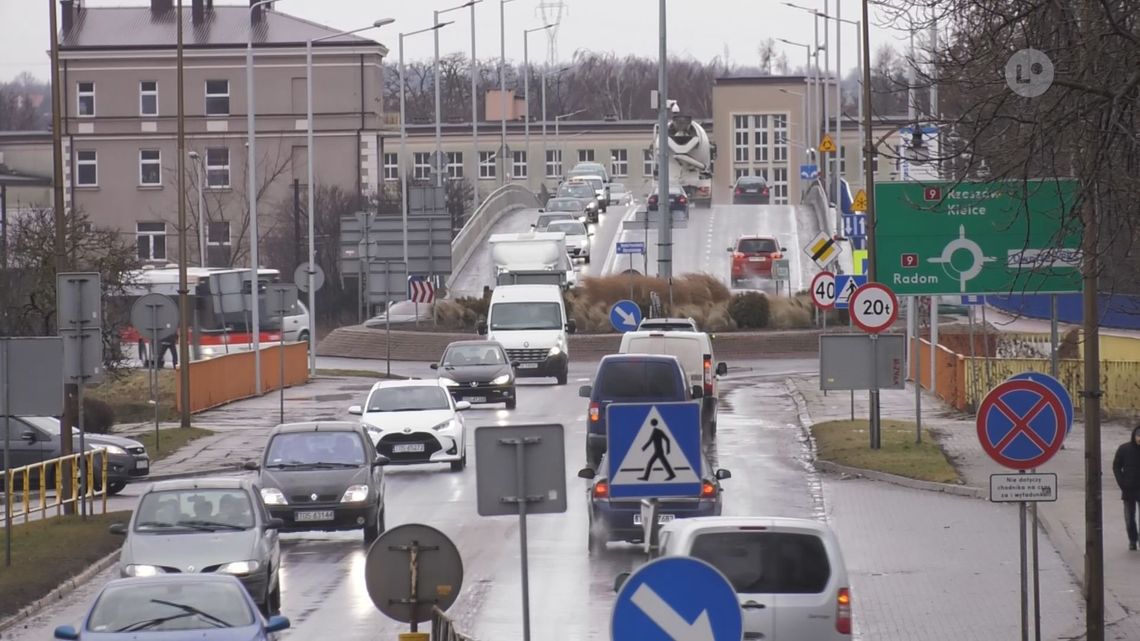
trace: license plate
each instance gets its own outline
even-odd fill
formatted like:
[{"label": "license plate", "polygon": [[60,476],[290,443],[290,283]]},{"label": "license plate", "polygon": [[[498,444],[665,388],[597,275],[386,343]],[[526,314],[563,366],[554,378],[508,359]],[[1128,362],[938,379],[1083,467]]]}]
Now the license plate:
[{"label": "license plate", "polygon": [[145,459],[136,460],[136,469],[141,470],[149,470],[149,461]]},{"label": "license plate", "polygon": [[409,443],[405,444],[397,444],[393,446],[393,453],[406,453],[423,452],[425,451],[425,447],[423,443]]},{"label": "license plate", "polygon": [[[663,524],[674,520],[675,515],[671,514],[658,514],[658,523]],[[640,514],[633,514],[633,525],[642,525],[642,518]]]},{"label": "license plate", "polygon": [[538,369],[538,363],[519,363],[519,369]]},{"label": "license plate", "polygon": [[755,188],[750,188],[752,189],[746,189],[745,191],[748,193],[759,193],[759,189]]},{"label": "license plate", "polygon": [[471,403],[484,403],[487,401],[486,397],[478,397],[465,397]]},{"label": "license plate", "polygon": [[763,257],[750,257],[748,260],[751,262],[765,262],[767,259]]},{"label": "license plate", "polygon": [[295,522],[305,522],[330,521],[334,519],[334,512],[331,510],[324,510],[320,511],[300,511],[295,513]]}]

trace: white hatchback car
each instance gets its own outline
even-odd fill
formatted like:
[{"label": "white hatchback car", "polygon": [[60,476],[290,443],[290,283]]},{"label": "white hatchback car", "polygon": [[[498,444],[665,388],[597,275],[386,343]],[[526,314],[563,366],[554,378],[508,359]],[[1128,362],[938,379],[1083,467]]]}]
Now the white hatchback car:
[{"label": "white hatchback car", "polygon": [[692,556],[712,564],[732,583],[742,607],[745,639],[836,641],[850,641],[852,633],[852,605],[849,579],[837,538],[828,524],[811,519],[763,517],[701,517],[671,521],[662,527],[659,534],[657,556]]},{"label": "white hatchback car", "polygon": [[364,405],[351,406],[348,413],[361,417],[361,423],[372,438],[377,452],[390,459],[390,464],[449,463],[452,471],[460,471],[466,466],[466,433],[464,419],[460,412],[472,406],[466,401],[455,402],[446,388],[437,379],[421,380],[380,381],[372,386]]}]

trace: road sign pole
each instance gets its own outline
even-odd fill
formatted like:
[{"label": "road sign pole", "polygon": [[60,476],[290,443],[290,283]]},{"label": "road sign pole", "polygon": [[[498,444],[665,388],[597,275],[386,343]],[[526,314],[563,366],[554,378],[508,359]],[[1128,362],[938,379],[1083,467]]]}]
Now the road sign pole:
[{"label": "road sign pole", "polygon": [[280,327],[279,346],[279,385],[280,389],[279,398],[279,423],[284,423],[284,401],[285,379],[285,355],[284,351],[285,347],[284,332],[284,312],[285,292],[279,292],[279,323]]},{"label": "road sign pole", "polygon": [[[150,306],[152,314],[151,353],[152,391],[151,395],[154,408],[155,443],[156,451],[161,451],[160,437],[158,392],[159,384],[157,365],[159,361],[158,356],[160,352],[156,353],[158,347],[159,335],[157,315],[157,306]],[[182,400],[183,404],[189,404],[189,399],[184,397]]]},{"label": "road sign pole", "polygon": [[635,284],[633,261],[633,253],[629,254],[630,276],[630,299],[633,300],[634,298],[634,282]]},{"label": "road sign pole", "polygon": [[10,338],[0,339],[0,345],[3,349],[3,376],[0,383],[3,387],[4,401],[4,410],[3,414],[4,426],[4,450],[3,454],[4,472],[4,498],[5,560],[6,567],[11,566],[11,543],[12,521],[11,515],[12,495],[11,487],[12,483],[10,451],[11,452],[10,432],[11,398],[9,380],[11,368],[11,363],[9,358]]},{"label": "road sign pole", "polygon": [[[872,441],[871,448],[877,450],[881,448],[881,424],[879,410],[877,403],[872,402],[869,413],[870,423],[870,432]],[[872,374],[871,393],[876,400],[879,392],[878,369],[878,334],[870,334],[871,345],[872,367]]]},{"label": "road sign pole", "polygon": [[910,309],[914,335],[913,353],[914,359],[915,414],[916,432],[916,443],[921,443],[922,419],[921,410],[922,412],[921,358],[922,346],[919,307],[917,297],[912,297]]},{"label": "road sign pole", "polygon": [[390,315],[391,311],[390,290],[390,269],[391,261],[385,261],[385,329],[386,363],[386,376],[391,379],[391,332]]},{"label": "road sign pole", "polygon": [[[1020,604],[1021,626],[1021,641],[1028,641],[1028,591],[1027,542],[1026,538],[1027,522],[1027,504],[1023,500],[1019,505],[1019,523],[1020,571]],[[1018,474],[1024,474],[1025,470],[1020,470]]]}]

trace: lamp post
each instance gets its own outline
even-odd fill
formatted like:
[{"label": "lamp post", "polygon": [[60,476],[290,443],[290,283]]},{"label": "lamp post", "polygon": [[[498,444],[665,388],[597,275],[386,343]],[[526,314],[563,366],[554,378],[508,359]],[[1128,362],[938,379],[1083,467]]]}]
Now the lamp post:
[{"label": "lamp post", "polygon": [[452,21],[437,23],[430,27],[406,33],[399,33],[399,71],[400,93],[400,145],[399,168],[401,181],[402,203],[403,251],[403,260],[406,266],[409,258],[408,247],[408,186],[406,166],[407,154],[407,144],[405,103],[404,38],[411,36],[437,30],[452,23]]},{"label": "lamp post", "polygon": [[558,151],[558,169],[560,175],[564,175],[563,167],[564,155],[561,144],[560,133],[560,121],[586,111],[586,109],[580,109],[566,114],[564,114],[555,116],[555,145]]},{"label": "lamp post", "polygon": [[499,73],[500,78],[501,134],[501,146],[496,156],[502,163],[500,176],[504,185],[506,181],[507,163],[506,158],[506,124],[507,102],[505,90],[505,69],[506,65],[505,46],[505,5],[516,0],[500,0],[500,35],[501,55]]},{"label": "lamp post", "polygon": [[[435,110],[435,131],[436,161],[440,166],[436,168],[436,187],[442,187],[443,164],[441,117],[441,96],[439,38],[439,33],[437,28],[434,32],[434,60],[433,75]],[[439,25],[439,15],[464,8],[472,7],[472,23],[474,27],[474,5],[483,0],[471,0],[461,5],[433,12],[433,25]],[[474,48],[472,54],[472,61],[474,64]],[[477,150],[476,152],[476,164],[477,162]],[[474,73],[474,66],[471,71]]]},{"label": "lamp post", "polygon": [[316,299],[314,281],[316,271],[315,254],[315,218],[314,135],[313,78],[313,43],[353,34],[372,28],[379,28],[395,21],[391,17],[376,21],[368,26],[308,40],[306,44],[306,91],[307,113],[307,192],[308,238],[307,283],[309,325],[308,330],[309,374],[312,378],[316,373]]},{"label": "lamp post", "polygon": [[[479,166],[478,119],[477,75],[479,67],[476,55],[476,36],[475,7],[473,3],[470,8],[471,14],[471,58],[470,63],[471,69],[470,73],[471,79],[471,100],[472,116],[471,120],[475,168],[474,178],[471,182],[473,190],[473,211],[479,208]],[[483,0],[475,0],[479,3]]]},{"label": "lamp post", "polygon": [[805,76],[806,94],[805,99],[808,106],[805,118],[805,139],[810,147],[816,142],[817,132],[812,133],[815,128],[814,120],[819,106],[814,104],[814,96],[818,94],[818,87],[815,88],[815,94],[813,94],[813,83],[817,83],[818,79],[812,70],[811,61],[813,57],[813,47],[807,44],[780,38],[781,42],[793,46],[805,48]]},{"label": "lamp post", "polygon": [[[548,155],[547,140],[547,112],[546,93],[547,79],[552,75],[557,75],[570,69],[570,66],[560,68],[556,71],[550,71],[544,72],[541,95],[542,107],[542,138],[543,160],[543,183],[547,177],[545,169]],[[561,169],[561,157],[559,160],[559,169]]]},{"label": "lamp post", "polygon": [[[529,154],[530,148],[530,116],[529,87],[529,35],[532,33],[547,30],[555,26],[553,23],[523,31],[524,41],[524,63],[523,67],[524,87],[524,101],[526,105],[526,112],[524,116],[524,150],[527,183],[529,189],[530,179],[530,172],[531,158]],[[545,156],[542,161],[545,162]]]},{"label": "lamp post", "polygon": [[198,217],[198,229],[200,257],[200,267],[207,268],[206,233],[206,228],[207,222],[204,210],[204,201],[203,192],[204,186],[202,180],[202,160],[197,151],[192,151],[188,152],[189,158],[195,163],[196,169],[197,193]]}]

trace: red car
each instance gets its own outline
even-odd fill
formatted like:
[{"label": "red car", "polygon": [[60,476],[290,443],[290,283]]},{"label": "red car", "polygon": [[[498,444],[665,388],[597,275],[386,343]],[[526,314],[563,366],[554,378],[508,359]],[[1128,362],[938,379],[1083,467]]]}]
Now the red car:
[{"label": "red car", "polygon": [[740,281],[756,277],[772,278],[773,260],[782,258],[786,248],[780,247],[776,238],[765,236],[741,236],[734,247],[727,248],[732,255],[731,278],[731,283],[734,288]]}]

